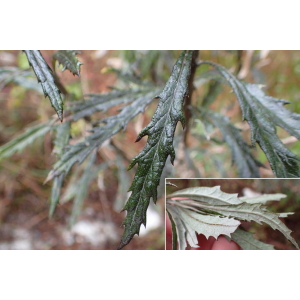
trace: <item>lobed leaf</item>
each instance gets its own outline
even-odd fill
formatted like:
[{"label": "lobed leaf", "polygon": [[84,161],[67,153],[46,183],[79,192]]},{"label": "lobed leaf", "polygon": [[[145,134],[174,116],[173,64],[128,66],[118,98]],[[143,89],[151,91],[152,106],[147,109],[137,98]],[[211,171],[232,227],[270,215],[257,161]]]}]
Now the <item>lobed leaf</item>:
[{"label": "lobed leaf", "polygon": [[280,126],[299,139],[300,137],[300,115],[291,112],[283,107],[288,103],[287,101],[266,96],[260,89],[258,85],[243,83],[225,68],[212,62],[201,62],[213,66],[226,80],[233,89],[237,97],[241,107],[243,116],[243,120],[247,120],[250,126],[251,132],[251,140],[254,147],[257,142],[265,153],[270,163],[270,165],[276,177],[283,178],[296,178],[300,177],[300,167],[299,169],[300,158],[285,147],[279,138],[276,133],[276,126]]},{"label": "lobed leaf", "polygon": [[[250,221],[254,221],[260,224],[263,222],[267,224],[273,228],[278,230],[299,249],[299,247],[295,240],[290,235],[292,231],[287,228],[284,223],[279,220],[278,215],[269,211],[265,207],[261,207],[261,204],[252,204],[244,203],[236,205],[226,206],[222,206],[203,204],[199,202],[194,204],[194,206],[203,209],[210,211],[216,212],[220,214],[228,217],[232,217],[236,218],[240,220]],[[182,203],[186,200],[183,200]]]},{"label": "lobed leaf", "polygon": [[237,220],[228,218],[221,217],[216,215],[204,215],[197,212],[181,208],[178,208],[179,214],[184,223],[188,225],[195,231],[199,234],[203,234],[207,239],[211,236],[217,239],[219,235],[226,235],[228,236],[236,230],[241,223]]},{"label": "lobed leaf", "polygon": [[63,72],[66,68],[67,69],[74,75],[76,75],[80,77],[80,67],[82,64],[78,59],[76,56],[79,52],[80,51],[68,50],[60,50],[56,52],[55,52],[53,56],[53,64],[55,68],[55,60],[59,62],[59,64],[62,64],[63,66]]},{"label": "lobed leaf", "polygon": [[[240,231],[236,231],[240,223],[239,220],[248,221],[254,221],[260,224],[263,222],[278,230],[299,249],[298,245],[291,235],[291,232],[278,217],[286,217],[291,213],[277,214],[269,211],[264,207],[260,203],[270,200],[278,200],[286,196],[281,194],[267,195],[253,198],[253,203],[247,203],[249,198],[237,198],[237,194],[227,194],[222,192],[219,186],[211,188],[205,187],[190,188],[177,191],[167,196],[167,207],[173,217],[176,227],[179,223],[183,235],[187,237],[189,233],[193,230],[200,234],[204,234],[207,238],[210,236],[217,238],[220,234],[224,234],[228,236],[232,235],[232,239],[237,242],[243,248],[252,249],[261,247],[264,248],[270,247],[254,239],[251,234],[245,234]],[[224,228],[221,226],[228,226],[228,228]],[[233,222],[238,220],[238,224]],[[190,243],[193,244],[193,238]],[[181,224],[177,219],[181,220]]]},{"label": "lobed leaf", "polygon": [[175,158],[175,151],[173,145],[174,131],[179,120],[184,127],[185,120],[183,110],[183,102],[188,93],[188,82],[190,75],[192,56],[192,51],[188,50],[181,53],[174,67],[171,75],[162,92],[158,97],[160,101],[150,123],[140,133],[136,141],[138,141],[147,134],[149,136],[145,147],[132,161],[128,169],[130,169],[138,162],[138,167],[135,177],[129,191],[133,191],[123,210],[127,210],[127,215],[123,223],[125,229],[118,249],[122,248],[129,243],[135,234],[139,234],[140,227],[142,224],[146,225],[146,214],[150,201],[151,197],[155,203],[157,199],[157,189],[163,168],[168,157],[170,154],[172,165]]},{"label": "lobed leaf", "polygon": [[[114,116],[103,119],[100,123],[106,124],[99,127],[93,128],[91,135],[86,138],[84,142],[78,143],[70,147],[58,162],[54,165],[54,169],[50,172],[46,180],[46,182],[52,179],[56,176],[58,176],[64,171],[66,175],[73,165],[77,162],[82,163],[86,158],[95,148],[99,148],[103,142],[110,138],[117,133],[122,129],[126,129],[128,122],[132,119],[138,114],[144,111],[147,105],[149,105],[155,98],[147,98],[143,95],[137,97],[131,104],[122,108],[120,113]],[[146,95],[151,96],[155,95],[156,89],[150,93]]]}]

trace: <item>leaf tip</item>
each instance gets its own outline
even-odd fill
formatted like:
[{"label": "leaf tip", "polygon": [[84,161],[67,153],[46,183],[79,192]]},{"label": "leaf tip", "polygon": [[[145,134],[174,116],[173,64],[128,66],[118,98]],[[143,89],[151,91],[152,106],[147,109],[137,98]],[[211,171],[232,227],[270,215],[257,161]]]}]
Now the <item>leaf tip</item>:
[{"label": "leaf tip", "polygon": [[140,141],[142,138],[143,137],[139,135],[135,141],[135,143]]}]

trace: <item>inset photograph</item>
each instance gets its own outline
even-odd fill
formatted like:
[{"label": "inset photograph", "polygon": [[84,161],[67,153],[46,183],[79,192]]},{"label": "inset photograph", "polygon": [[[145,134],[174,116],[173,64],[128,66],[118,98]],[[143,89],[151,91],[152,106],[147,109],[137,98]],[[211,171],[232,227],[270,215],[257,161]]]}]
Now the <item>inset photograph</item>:
[{"label": "inset photograph", "polygon": [[166,179],[166,250],[294,250],[299,249],[300,239],[300,180],[276,179]]}]

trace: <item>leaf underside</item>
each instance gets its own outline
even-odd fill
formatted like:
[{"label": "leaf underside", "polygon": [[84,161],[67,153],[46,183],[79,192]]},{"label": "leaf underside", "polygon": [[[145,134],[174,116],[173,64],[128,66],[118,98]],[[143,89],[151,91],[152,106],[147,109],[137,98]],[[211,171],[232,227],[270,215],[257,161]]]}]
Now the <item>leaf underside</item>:
[{"label": "leaf underside", "polygon": [[298,139],[300,139],[300,115],[285,109],[284,105],[289,103],[288,101],[267,96],[257,85],[253,84],[243,83],[224,67],[212,62],[203,62],[203,64],[208,64],[213,66],[226,80],[233,89],[238,99],[243,115],[243,120],[247,120],[250,126],[251,132],[251,140],[254,147],[257,142],[268,158],[270,165],[276,177],[281,178],[296,178],[300,177],[300,158],[285,147],[279,138],[276,133],[276,126],[280,126]]},{"label": "leaf underside", "polygon": [[231,239],[235,242],[244,250],[274,250],[274,246],[262,242],[254,238],[252,233],[239,229],[238,229],[231,235]]},{"label": "leaf underside", "polygon": [[39,50],[24,50],[27,57],[28,61],[34,72],[39,82],[41,83],[44,94],[45,97],[49,97],[50,101],[58,116],[61,121],[63,120],[63,102],[59,88],[56,86],[52,71],[44,59]]},{"label": "leaf underside", "polygon": [[139,234],[140,227],[143,223],[146,227],[146,214],[150,201],[151,197],[156,204],[157,196],[157,189],[163,168],[168,157],[170,154],[172,165],[175,158],[175,151],[173,145],[174,131],[179,120],[184,128],[185,120],[183,110],[183,102],[188,93],[188,82],[190,74],[192,55],[192,51],[187,50],[181,53],[174,67],[171,75],[162,92],[158,97],[160,101],[150,123],[140,133],[136,141],[138,141],[147,134],[149,136],[145,147],[132,161],[128,169],[130,169],[136,164],[138,164],[137,171],[130,189],[132,193],[124,208],[128,212],[123,224],[125,228],[118,250],[122,248],[129,243],[135,234]]},{"label": "leaf underside", "polygon": [[74,75],[76,75],[80,77],[80,67],[82,64],[78,59],[76,56],[79,52],[80,51],[68,50],[58,50],[53,56],[54,63],[53,61],[54,67],[55,65],[55,60],[59,62],[63,67],[63,72],[66,68],[67,69]]},{"label": "leaf underside", "polygon": [[178,232],[179,232],[178,225],[182,233],[178,237],[179,244],[181,249],[187,247],[183,238],[188,240],[189,244],[194,248],[194,240],[189,241],[188,236],[189,232],[188,227],[199,234],[204,234],[208,239],[210,235],[216,238],[222,234],[229,236],[241,246],[248,249],[261,248],[272,249],[267,245],[262,243],[254,239],[251,234],[244,233],[236,230],[240,223],[233,223],[233,221],[254,221],[260,224],[265,223],[278,230],[299,249],[298,245],[291,235],[291,232],[278,217],[287,217],[289,213],[283,214],[276,214],[269,211],[260,204],[270,200],[278,200],[286,196],[281,194],[265,195],[253,198],[252,203],[246,203],[250,199],[243,197],[238,199],[237,194],[228,194],[221,191],[219,186],[210,188],[208,187],[200,187],[184,189],[167,196],[167,207],[174,220]]}]

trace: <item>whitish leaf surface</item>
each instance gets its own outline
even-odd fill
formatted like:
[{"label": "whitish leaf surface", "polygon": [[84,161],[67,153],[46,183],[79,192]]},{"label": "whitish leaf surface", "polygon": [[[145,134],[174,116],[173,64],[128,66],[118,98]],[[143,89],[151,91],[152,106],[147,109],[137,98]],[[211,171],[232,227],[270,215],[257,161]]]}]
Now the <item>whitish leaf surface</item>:
[{"label": "whitish leaf surface", "polygon": [[63,67],[63,72],[66,68],[67,69],[74,75],[76,75],[80,77],[80,67],[82,64],[78,59],[76,56],[79,52],[80,51],[68,50],[59,50],[53,55],[54,65],[55,67],[55,60],[59,62]]},{"label": "whitish leaf surface", "polygon": [[82,163],[89,154],[96,148],[100,147],[102,143],[123,129],[125,130],[129,121],[144,110],[154,99],[150,97],[146,99],[143,95],[142,97],[137,97],[131,104],[126,106],[122,108],[120,113],[114,116],[109,117],[101,120],[100,122],[100,126],[92,129],[92,134],[85,139],[85,141],[71,146],[62,157],[54,166],[54,168],[49,174],[46,180],[46,182],[61,174],[64,171],[66,175],[72,166],[77,162]]},{"label": "whitish leaf surface", "polygon": [[[292,231],[287,228],[284,223],[279,220],[278,215],[269,211],[265,207],[261,207],[261,204],[252,204],[244,203],[236,205],[226,206],[222,206],[203,204],[200,202],[192,204],[196,207],[209,211],[216,212],[222,215],[235,218],[241,220],[250,221],[254,221],[260,224],[263,222],[271,226],[274,230],[277,229],[289,240],[299,249],[299,247],[293,237],[292,239],[291,233]],[[181,203],[186,203],[184,202],[190,200],[182,200]]]},{"label": "whitish leaf surface", "polygon": [[37,50],[24,50],[30,65],[33,69],[38,80],[41,84],[45,97],[49,97],[50,101],[58,116],[61,121],[63,120],[63,102],[59,88],[56,85],[52,70],[50,68],[39,51]]},{"label": "whitish leaf surface", "polygon": [[237,204],[241,204],[242,202],[237,196],[239,195],[237,194],[229,194],[221,191],[220,186],[217,186],[213,187],[199,187],[189,188],[177,191],[167,196],[168,199],[180,197],[180,198],[184,198],[191,199],[205,203],[213,205],[226,205],[231,204],[235,205]]},{"label": "whitish leaf surface", "polygon": [[293,212],[290,212],[286,213],[279,213],[278,216],[282,218],[285,218],[289,216],[289,215],[293,215],[295,213]]},{"label": "whitish leaf surface", "polygon": [[232,124],[227,117],[210,110],[194,110],[196,116],[198,113],[205,121],[209,122],[220,129],[224,140],[230,148],[232,155],[232,162],[236,163],[238,170],[239,177],[246,178],[259,178],[260,176],[259,167],[264,167],[264,165],[254,158],[251,152],[249,145],[245,141],[242,136],[239,129]]},{"label": "whitish leaf surface", "polygon": [[251,204],[259,203],[264,204],[268,201],[279,201],[284,198],[286,198],[286,195],[278,193],[276,194],[264,194],[259,196],[248,198],[250,197],[240,197],[239,199],[244,202]]},{"label": "whitish leaf surface", "polygon": [[191,227],[195,231],[199,234],[203,234],[207,239],[211,236],[217,239],[221,234],[225,235],[230,236],[230,234],[234,232],[241,223],[239,221],[232,218],[222,217],[215,215],[204,215],[190,210],[178,208],[179,213],[181,218],[183,222]]},{"label": "whitish leaf surface", "polygon": [[128,212],[123,224],[125,228],[119,248],[120,249],[129,243],[135,234],[139,234],[140,227],[143,223],[146,227],[146,213],[151,197],[155,203],[157,199],[157,189],[164,166],[169,155],[173,164],[175,157],[175,152],[173,144],[173,140],[176,126],[180,120],[184,127],[185,120],[183,110],[183,102],[188,93],[188,82],[190,75],[192,56],[193,51],[183,51],[180,55],[174,67],[171,75],[162,93],[158,96],[160,100],[156,110],[149,125],[142,130],[136,141],[138,141],[147,134],[149,136],[145,147],[133,160],[129,167],[130,170],[136,164],[138,164],[136,175],[130,188],[132,194],[124,208]]},{"label": "whitish leaf surface", "polygon": [[53,122],[49,121],[50,122],[43,123],[27,128],[24,133],[21,134],[16,137],[9,142],[0,147],[0,161],[5,158],[7,158],[11,156],[17,152],[21,152],[26,146],[34,142],[34,140],[38,138],[39,137],[43,136],[49,131],[52,129]]},{"label": "whitish leaf surface", "polygon": [[[187,246],[187,242],[191,247],[195,248],[199,248],[198,243],[196,232],[190,225],[183,220],[180,214],[180,209],[175,206],[167,205],[167,208],[172,212],[169,215],[172,227],[172,246],[173,250],[177,250],[177,242],[178,240],[180,250],[184,250]],[[173,215],[177,223],[174,223],[176,222],[171,220],[171,219]],[[177,235],[177,231],[178,229],[180,234]],[[175,227],[173,230],[173,222]],[[177,229],[178,225],[180,227]]]},{"label": "whitish leaf surface", "polygon": [[264,243],[254,238],[252,233],[247,232],[243,230],[238,229],[231,235],[231,239],[235,242],[244,250],[274,250],[274,246]]},{"label": "whitish leaf surface", "polygon": [[300,177],[300,167],[299,169],[300,158],[285,147],[279,138],[276,133],[276,125],[280,126],[299,139],[300,137],[300,115],[291,112],[283,107],[289,102],[283,100],[274,98],[267,96],[261,91],[257,85],[243,83],[239,80],[229,71],[225,68],[212,62],[202,62],[214,66],[219,73],[226,79],[228,83],[233,89],[241,106],[243,117],[249,123],[251,131],[251,136],[252,144],[258,143],[268,158],[271,167],[276,177],[283,178],[295,178]]},{"label": "whitish leaf surface", "polygon": [[[204,227],[213,221],[217,229],[220,224],[215,221],[224,220],[222,216],[240,221],[254,221],[260,224],[265,223],[278,230],[299,249],[298,245],[291,235],[291,232],[278,217],[287,217],[290,213],[278,214],[268,211],[266,207],[261,206],[261,203],[272,199],[277,201],[286,196],[281,194],[276,194],[272,195],[268,194],[261,197],[257,197],[252,201],[257,203],[250,203],[244,202],[239,198],[237,198],[237,194],[227,194],[222,192],[219,187],[210,188],[204,187],[198,187],[194,188],[190,188],[178,191],[167,196],[167,208],[171,207],[176,215],[183,223],[183,227],[187,224],[194,230],[201,234],[205,235],[209,234],[213,236],[218,233],[227,235],[218,231],[215,234],[210,227]],[[253,242],[258,247],[263,245],[255,241],[248,235],[243,235],[241,232],[240,237],[236,234],[236,239],[247,238],[242,247],[246,247],[248,243]],[[206,224],[205,226],[202,225],[196,230],[195,219]],[[248,198],[243,199],[248,201]],[[176,225],[180,223],[177,221]],[[185,235],[187,234],[185,229]]]},{"label": "whitish leaf surface", "polygon": [[[56,137],[54,143],[54,151],[52,151],[56,154],[57,158],[60,158],[63,154],[65,150],[65,149],[69,142],[70,132],[71,125],[70,122],[66,122],[56,127]],[[62,184],[63,186],[64,173],[63,173],[58,176],[54,178],[52,186],[51,194],[50,199],[50,204],[49,217],[52,217],[54,213],[56,207],[59,202],[59,197],[60,199]]]}]

